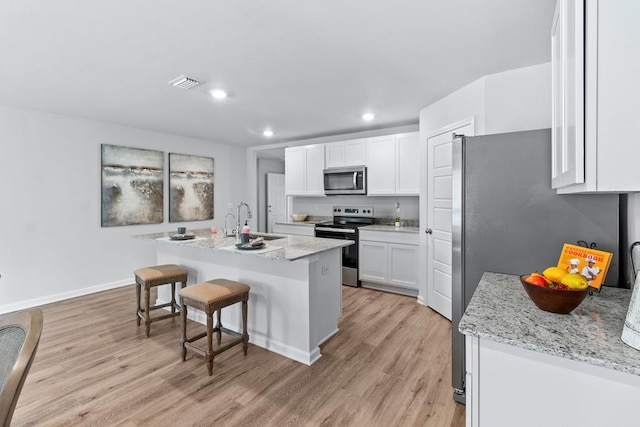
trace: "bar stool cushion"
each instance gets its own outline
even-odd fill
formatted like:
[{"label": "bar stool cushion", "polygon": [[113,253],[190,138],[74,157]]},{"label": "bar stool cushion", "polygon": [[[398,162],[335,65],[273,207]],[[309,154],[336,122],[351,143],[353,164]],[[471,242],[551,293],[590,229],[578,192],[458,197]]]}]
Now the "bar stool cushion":
[{"label": "bar stool cushion", "polygon": [[141,283],[148,287],[152,287],[169,283],[181,282],[182,281],[186,282],[188,273],[186,269],[173,264],[168,264],[162,265],[141,268],[134,271],[136,278],[136,282]]},{"label": "bar stool cushion", "polygon": [[248,285],[230,280],[220,278],[189,286],[179,290],[178,293],[181,297],[191,299],[206,304],[211,303],[215,301],[233,298],[250,291],[250,287]]}]

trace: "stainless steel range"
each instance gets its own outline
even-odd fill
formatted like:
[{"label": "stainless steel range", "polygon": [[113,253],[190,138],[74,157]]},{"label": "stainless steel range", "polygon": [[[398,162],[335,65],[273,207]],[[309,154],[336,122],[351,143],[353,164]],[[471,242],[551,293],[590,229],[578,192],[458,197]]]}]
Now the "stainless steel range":
[{"label": "stainless steel range", "polygon": [[342,284],[347,286],[360,287],[360,282],[358,279],[358,247],[359,243],[358,238],[359,234],[358,229],[359,226],[370,225],[374,223],[374,212],[373,207],[367,206],[333,206],[333,221],[319,223],[315,225],[315,237],[349,240],[353,240],[356,244],[343,248],[342,267]]}]

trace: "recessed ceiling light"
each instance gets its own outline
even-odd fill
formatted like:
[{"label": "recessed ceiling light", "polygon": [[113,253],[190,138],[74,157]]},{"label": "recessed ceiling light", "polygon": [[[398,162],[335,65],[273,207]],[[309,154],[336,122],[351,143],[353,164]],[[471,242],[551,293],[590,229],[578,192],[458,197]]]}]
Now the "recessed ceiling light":
[{"label": "recessed ceiling light", "polygon": [[268,129],[267,129],[263,131],[263,136],[267,137],[271,137],[275,134],[274,133],[272,130]]},{"label": "recessed ceiling light", "polygon": [[225,99],[227,97],[227,93],[224,91],[219,89],[215,89],[210,92],[211,96],[219,100]]},{"label": "recessed ceiling light", "polygon": [[374,119],[375,117],[376,116],[372,113],[366,113],[362,115],[362,119],[366,121],[370,121]]}]

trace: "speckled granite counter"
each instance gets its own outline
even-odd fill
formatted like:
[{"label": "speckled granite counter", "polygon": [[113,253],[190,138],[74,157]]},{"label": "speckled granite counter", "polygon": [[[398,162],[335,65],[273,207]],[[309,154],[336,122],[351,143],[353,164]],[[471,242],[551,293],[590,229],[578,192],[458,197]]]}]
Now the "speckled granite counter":
[{"label": "speckled granite counter", "polygon": [[405,226],[395,227],[395,225],[373,224],[374,225],[369,225],[361,227],[358,227],[362,230],[373,231],[383,231],[396,232],[413,233],[417,234],[419,231],[419,227]]},{"label": "speckled granite counter", "polygon": [[330,216],[308,216],[305,221],[294,221],[292,220],[280,222],[276,222],[276,224],[285,225],[308,226],[312,227],[316,224],[321,222],[332,221],[333,218]]},{"label": "speckled granite counter", "polygon": [[274,240],[265,240],[265,248],[257,250],[240,250],[235,247],[235,237],[223,237],[220,233],[212,234],[209,229],[188,230],[195,234],[196,238],[192,240],[175,241],[169,239],[175,232],[166,232],[154,233],[132,236],[137,239],[153,240],[163,244],[176,245],[188,245],[189,247],[212,251],[225,251],[245,256],[257,256],[275,259],[292,261],[333,249],[353,245],[353,241],[346,240],[328,239],[294,235],[282,236],[265,233],[251,233],[254,235],[270,237],[282,237]]},{"label": "speckled granite counter", "polygon": [[526,294],[517,276],[494,273],[485,273],[480,282],[459,325],[459,329],[463,334],[572,360],[576,360],[626,373],[640,376],[640,352],[624,344],[620,338],[631,295],[631,290],[605,287],[601,293],[588,296],[577,309],[567,315],[549,313],[538,309]]},{"label": "speckled granite counter", "polygon": [[287,222],[276,222],[276,224],[281,225],[290,225],[306,227],[314,227],[317,223],[322,221],[289,221]]}]

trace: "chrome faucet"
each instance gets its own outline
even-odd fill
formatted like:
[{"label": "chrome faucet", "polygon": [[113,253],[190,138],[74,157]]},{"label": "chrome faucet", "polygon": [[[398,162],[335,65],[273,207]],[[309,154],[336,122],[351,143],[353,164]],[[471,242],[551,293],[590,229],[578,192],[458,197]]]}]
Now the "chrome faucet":
[{"label": "chrome faucet", "polygon": [[223,237],[225,238],[227,237],[229,233],[227,232],[229,231],[227,227],[227,219],[230,215],[234,220],[236,219],[234,215],[231,213],[227,213],[225,217],[223,232]]},{"label": "chrome faucet", "polygon": [[247,219],[251,219],[252,217],[252,213],[250,208],[248,204],[243,201],[242,200],[237,207],[236,218],[236,222],[237,220],[235,232],[237,242],[239,243],[240,241],[241,224],[240,213],[241,207],[244,206],[247,208]]}]

